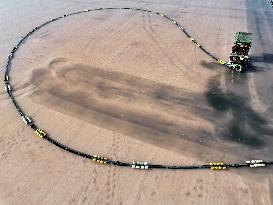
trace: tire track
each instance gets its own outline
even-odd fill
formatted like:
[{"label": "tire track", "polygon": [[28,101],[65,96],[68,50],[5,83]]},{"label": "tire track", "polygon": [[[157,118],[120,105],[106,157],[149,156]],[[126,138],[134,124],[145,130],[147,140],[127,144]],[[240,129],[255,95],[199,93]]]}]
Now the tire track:
[{"label": "tire track", "polygon": [[[117,171],[116,167],[110,166],[109,168],[108,166],[107,175],[106,188],[105,199],[105,203],[106,205],[110,205],[113,204],[114,199],[116,192],[117,182],[116,177],[117,179]],[[112,156],[116,159],[120,158],[119,157],[120,141],[120,139],[117,133],[114,133],[113,136],[112,151],[113,149]]]},{"label": "tire track", "polygon": [[[150,38],[160,50],[173,66],[178,69],[186,76],[190,78],[191,78],[187,72],[180,68],[180,66],[176,64],[172,58],[172,57],[177,55],[169,52],[170,48],[164,43],[164,41],[157,33],[152,27],[150,19],[150,15],[148,13],[148,20],[150,31],[146,28],[145,12],[144,14],[143,12],[142,17],[142,22],[143,28],[149,36]],[[182,62],[180,60],[180,62],[183,66],[189,70],[190,70],[190,67]],[[160,40],[159,42],[157,39],[157,38]],[[166,48],[168,49],[164,49],[164,47]],[[155,37],[153,35],[154,33]]]},{"label": "tire track", "polygon": [[260,101],[257,91],[255,87],[254,74],[252,73],[249,74],[248,86],[251,99],[254,111],[255,110],[261,112],[265,112],[267,109],[265,105]]}]

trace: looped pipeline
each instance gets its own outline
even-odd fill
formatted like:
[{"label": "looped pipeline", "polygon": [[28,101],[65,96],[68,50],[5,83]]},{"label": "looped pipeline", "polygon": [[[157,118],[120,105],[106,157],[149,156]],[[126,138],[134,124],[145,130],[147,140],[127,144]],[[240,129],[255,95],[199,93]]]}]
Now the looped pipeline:
[{"label": "looped pipeline", "polygon": [[124,167],[129,167],[134,169],[143,170],[159,169],[182,170],[204,169],[215,170],[226,170],[230,168],[239,168],[246,167],[253,168],[264,167],[268,165],[273,165],[273,161],[271,162],[266,162],[262,160],[251,160],[244,163],[236,164],[226,164],[223,162],[212,162],[205,165],[198,165],[194,166],[190,165],[181,166],[167,165],[158,165],[146,162],[133,161],[132,163],[123,162],[112,160],[108,158],[101,156],[97,155],[93,155],[82,152],[69,147],[57,141],[50,137],[48,133],[40,128],[32,121],[31,117],[27,116],[20,107],[15,98],[12,92],[12,88],[9,74],[11,66],[12,61],[15,57],[15,53],[26,40],[30,36],[35,32],[49,24],[55,21],[71,16],[93,11],[112,10],[132,10],[153,13],[162,17],[174,24],[176,26],[188,37],[190,41],[221,65],[228,67],[226,62],[216,57],[199,44],[196,39],[192,38],[182,25],[176,21],[165,15],[159,12],[155,11],[137,8],[131,8],[106,8],[90,9],[72,13],[68,14],[55,18],[53,18],[46,22],[34,28],[23,37],[12,50],[8,57],[4,79],[5,86],[5,90],[9,96],[12,102],[19,113],[21,117],[23,122],[28,126],[33,129],[35,134],[40,138],[46,140],[50,143],[58,147],[63,150],[75,155],[90,159],[95,163],[105,165],[110,165]]}]

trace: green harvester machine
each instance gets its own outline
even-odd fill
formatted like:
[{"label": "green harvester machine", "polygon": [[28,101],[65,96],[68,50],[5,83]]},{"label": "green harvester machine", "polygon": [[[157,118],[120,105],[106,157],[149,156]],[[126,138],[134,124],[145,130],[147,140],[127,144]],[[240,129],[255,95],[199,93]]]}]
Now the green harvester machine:
[{"label": "green harvester machine", "polygon": [[244,72],[247,68],[247,67],[249,60],[249,56],[248,54],[252,44],[252,35],[251,33],[241,32],[237,32],[235,35],[235,39],[234,44],[232,48],[232,52],[230,56],[229,60],[227,64],[228,67],[238,72]]}]

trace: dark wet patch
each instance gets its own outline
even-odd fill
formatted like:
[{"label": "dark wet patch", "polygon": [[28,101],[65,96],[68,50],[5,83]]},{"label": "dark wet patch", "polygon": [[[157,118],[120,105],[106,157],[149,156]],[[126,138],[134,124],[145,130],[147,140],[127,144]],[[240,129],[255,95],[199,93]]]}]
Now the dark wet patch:
[{"label": "dark wet patch", "polygon": [[208,62],[204,60],[201,60],[199,64],[204,67],[210,69],[214,69],[212,70],[217,69],[218,69],[222,67],[222,66],[215,62]]},{"label": "dark wet patch", "polygon": [[264,53],[260,56],[251,56],[252,63],[253,62],[262,62],[268,64],[273,64],[273,54],[268,53]]},{"label": "dark wet patch", "polygon": [[[197,154],[196,150],[200,150],[200,144],[210,146],[214,144],[213,148],[217,149],[217,144],[212,140],[203,140],[206,139],[212,139],[211,135],[199,122],[202,117],[190,112],[193,108],[196,112],[201,113],[208,108],[203,97],[188,92],[181,88],[168,85],[141,78],[124,73],[105,70],[83,65],[64,65],[60,67],[57,63],[53,70],[52,68],[34,70],[31,81],[37,89],[31,97],[35,102],[85,121],[103,128],[123,133],[127,136],[133,137],[155,145],[171,148],[178,151],[190,153],[191,157]],[[199,103],[204,106],[196,106],[195,102]],[[188,148],[191,142],[191,149]]]},{"label": "dark wet patch", "polygon": [[[45,69],[34,69],[31,83],[38,89],[33,93],[32,98],[35,102],[103,128],[123,133],[127,136],[131,137],[162,147],[178,151],[193,156],[201,156],[207,157],[215,151],[211,150],[223,151],[227,153],[232,153],[234,148],[231,146],[219,143],[219,137],[224,142],[233,142],[240,146],[262,148],[266,147],[263,138],[266,133],[266,121],[252,110],[246,99],[231,92],[225,93],[220,89],[220,84],[218,79],[211,80],[208,86],[208,90],[205,96],[199,94],[191,93],[184,89],[149,80],[124,73],[96,68],[79,64],[57,63],[53,66],[49,62],[49,67]],[[216,124],[216,135],[214,135],[202,125],[201,121]],[[231,117],[229,120],[223,120],[228,112]],[[213,108],[215,112],[212,112],[209,106]],[[268,129],[268,133],[272,131]]]},{"label": "dark wet patch", "polygon": [[238,123],[231,122],[231,125],[227,126],[227,127],[229,131],[229,135],[226,137],[231,140],[240,143],[245,144],[252,147],[261,147],[264,143],[258,138],[254,136],[251,136],[249,132],[248,134],[246,131],[246,129],[245,129],[239,124],[243,122],[236,122]]},{"label": "dark wet patch", "polygon": [[[189,98],[189,96],[185,94],[183,95],[175,89],[174,90],[172,86],[163,86],[165,87],[160,87],[156,88],[152,91],[150,96],[156,101],[166,105],[174,104],[174,103],[178,105],[189,106],[189,107],[194,103],[193,99],[194,98]],[[193,97],[193,95],[191,96]]]},{"label": "dark wet patch", "polygon": [[209,82],[209,86],[208,87],[209,89],[206,94],[207,99],[210,105],[216,110],[220,112],[224,112],[229,110],[230,108],[230,102],[228,97],[223,93],[219,87],[220,84],[219,81],[215,80],[213,80]]},{"label": "dark wet patch", "polygon": [[[223,92],[220,87],[219,79],[214,79],[210,81],[208,87],[208,91],[206,94],[207,100],[214,110],[220,113],[219,120],[223,122],[222,124],[223,128],[217,130],[222,139],[226,139],[230,141],[239,143],[254,148],[260,148],[266,145],[265,138],[273,133],[273,129],[269,127],[267,120],[258,113],[253,110],[249,104],[248,99],[231,92]],[[225,117],[229,115],[229,118]]]},{"label": "dark wet patch", "polygon": [[271,64],[273,64],[273,54],[265,53],[264,54],[256,56],[251,56],[249,65],[248,67],[248,71],[251,72],[259,72],[263,71],[263,72],[267,71],[272,68]]},{"label": "dark wet patch", "polygon": [[263,72],[267,69],[264,67],[262,67],[254,63],[256,62],[252,62],[252,60],[251,59],[248,65],[247,70],[246,69],[245,74],[246,72],[251,73],[259,72]]},{"label": "dark wet patch", "polygon": [[26,88],[31,85],[28,81],[27,83],[25,83],[22,85],[17,87],[16,85],[14,86],[13,91],[15,92]]}]

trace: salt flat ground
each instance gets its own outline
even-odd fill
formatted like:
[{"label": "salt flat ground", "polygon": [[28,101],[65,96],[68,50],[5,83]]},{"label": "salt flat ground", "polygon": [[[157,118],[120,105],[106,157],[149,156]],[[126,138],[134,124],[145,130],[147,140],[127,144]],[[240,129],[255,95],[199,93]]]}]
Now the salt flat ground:
[{"label": "salt flat ground", "polygon": [[[218,65],[209,57],[192,44],[187,37],[172,24],[159,16],[142,12],[117,10],[111,11],[98,11],[74,16],[55,22],[40,30],[30,37],[18,52],[12,66],[11,76],[16,99],[26,113],[55,139],[69,146],[91,154],[97,154],[121,161],[145,161],[163,164],[203,164],[212,161],[239,162],[249,159],[261,159],[272,160],[273,146],[273,91],[273,9],[264,1],[245,0],[153,1],[89,1],[85,0],[63,1],[8,1],[0,0],[1,23],[0,28],[0,65],[4,68],[6,57],[11,49],[24,34],[51,18],[75,11],[104,7],[138,7],[162,12],[183,25],[186,29],[199,43],[221,59],[227,59],[232,47],[234,33],[240,31],[253,32],[253,46],[251,50],[251,64],[249,72],[239,76]],[[245,169],[220,172],[204,171],[175,171],[161,170],[141,171],[108,166],[98,166],[89,161],[69,154],[34,136],[33,131],[23,124],[4,91],[0,91],[1,114],[0,119],[0,204],[167,204],[273,204],[273,185],[272,168],[249,170]],[[1,69],[2,76],[5,69]]]}]

